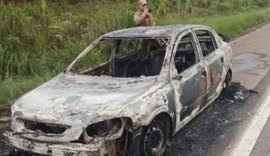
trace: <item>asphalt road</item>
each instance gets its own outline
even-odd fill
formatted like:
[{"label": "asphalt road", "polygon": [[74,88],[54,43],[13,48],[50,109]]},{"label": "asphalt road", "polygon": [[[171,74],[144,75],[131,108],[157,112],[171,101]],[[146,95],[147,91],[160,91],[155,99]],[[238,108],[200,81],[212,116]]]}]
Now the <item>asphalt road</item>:
[{"label": "asphalt road", "polygon": [[270,24],[268,24],[258,29],[253,32],[243,36],[231,42],[234,57],[233,64],[233,71],[234,75],[233,77],[233,81],[241,82],[242,85],[249,89],[254,89],[262,79],[267,73],[269,71],[270,65]]},{"label": "asphalt road", "polygon": [[[254,115],[256,115],[257,109],[259,105],[258,100],[264,92],[270,81],[269,77],[266,76],[269,70],[270,60],[270,24],[269,24],[251,33],[232,41],[232,45],[234,53],[234,58],[233,63],[234,67],[233,72],[234,73],[233,80],[234,82],[229,95],[224,95],[219,98],[202,113],[186,126],[171,139],[165,152],[165,156],[181,156],[220,155],[230,155],[230,153],[241,138],[242,134],[248,126]],[[260,136],[251,153],[253,155],[270,155],[269,150],[269,139],[270,121],[267,121]],[[0,156],[6,156],[13,148],[7,144],[4,138],[0,135]],[[5,121],[0,122],[0,133],[9,128],[8,125]],[[268,150],[262,150],[268,147]]]}]

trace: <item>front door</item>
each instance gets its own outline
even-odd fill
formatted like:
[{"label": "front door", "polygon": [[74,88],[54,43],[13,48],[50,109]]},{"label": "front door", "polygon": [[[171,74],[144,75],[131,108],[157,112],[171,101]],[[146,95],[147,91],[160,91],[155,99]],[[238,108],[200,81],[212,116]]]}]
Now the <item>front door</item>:
[{"label": "front door", "polygon": [[[198,47],[197,49],[193,35],[190,31],[189,33],[183,34],[178,38],[176,46],[174,48],[172,58],[173,56],[172,63],[172,78],[173,84],[175,91],[176,106],[178,115],[178,119],[179,123],[186,119],[194,117],[196,113],[194,115],[193,111],[198,112],[202,108],[202,104],[207,100],[205,96],[207,92],[207,71],[205,66],[203,62],[199,58]],[[176,127],[180,129],[179,125]]]}]

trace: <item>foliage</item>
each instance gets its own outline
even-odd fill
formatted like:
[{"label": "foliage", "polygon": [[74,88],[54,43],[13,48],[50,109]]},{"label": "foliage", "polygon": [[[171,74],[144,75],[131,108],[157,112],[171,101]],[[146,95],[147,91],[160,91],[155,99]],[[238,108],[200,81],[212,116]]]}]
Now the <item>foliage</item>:
[{"label": "foliage", "polygon": [[[23,93],[46,80],[65,69],[72,60],[90,43],[99,36],[107,32],[114,30],[133,26],[133,13],[137,10],[138,0],[35,0],[0,0],[0,103],[9,103]],[[216,29],[217,31],[226,33],[232,36],[243,33],[250,28],[270,20],[270,9],[260,9],[270,5],[270,0],[170,0],[148,0],[148,7],[151,8],[158,25],[163,25],[179,23],[189,23],[206,24]],[[98,62],[103,58],[97,53],[92,55],[93,63]]]},{"label": "foliage", "polygon": [[154,1],[149,1],[152,7],[155,8],[157,14],[163,15],[167,13],[176,13],[176,12],[181,15],[213,15],[223,13],[241,12],[249,9],[253,9],[261,7],[265,7],[269,6],[270,2],[269,0],[225,0],[227,1],[221,0],[156,0]]},{"label": "foliage", "polygon": [[[132,16],[138,4],[137,0],[126,0],[116,1],[100,0],[96,1],[90,0],[66,0],[62,1],[54,0],[15,0],[9,1],[1,0],[0,5],[0,80],[9,77],[14,77],[27,76],[35,74],[41,75],[45,73],[53,74],[63,70],[74,57],[88,44],[98,36],[112,30],[133,26]],[[221,0],[157,0],[153,1],[149,0],[149,5],[158,20],[166,15],[177,14],[181,17],[187,17],[199,15],[210,15],[227,14],[235,9],[239,12],[254,8],[265,6],[269,5],[269,0],[229,0],[225,1]]]},{"label": "foliage", "polygon": [[245,33],[248,29],[253,28],[263,23],[268,22],[269,22],[270,18],[270,8],[265,8],[267,9],[253,10],[252,10],[248,12],[239,13],[235,15],[228,15],[212,16],[200,17],[202,16],[194,17],[179,17],[178,14],[170,14],[170,16],[163,17],[158,20],[159,25],[178,24],[180,23],[185,24],[201,24],[210,26],[218,32],[221,32],[226,34],[232,37]]},{"label": "foliage", "polygon": [[29,78],[25,78],[27,77],[15,79],[9,78],[8,78],[2,81],[0,81],[0,111],[3,109],[7,109],[9,105],[13,103],[14,100],[24,93],[37,86],[44,82],[50,78],[51,77],[47,75],[43,75],[43,77],[41,77],[36,75]]},{"label": "foliage", "polygon": [[36,74],[41,75],[45,73],[55,73],[63,70],[74,57],[89,43],[98,36],[112,30],[118,29],[132,25],[132,17],[133,11],[128,8],[129,4],[125,2],[114,3],[96,2],[79,3],[75,5],[70,5],[67,3],[48,3],[44,0],[35,2],[27,3],[21,5],[10,3],[0,6],[0,79],[12,76],[12,77],[25,76]]}]

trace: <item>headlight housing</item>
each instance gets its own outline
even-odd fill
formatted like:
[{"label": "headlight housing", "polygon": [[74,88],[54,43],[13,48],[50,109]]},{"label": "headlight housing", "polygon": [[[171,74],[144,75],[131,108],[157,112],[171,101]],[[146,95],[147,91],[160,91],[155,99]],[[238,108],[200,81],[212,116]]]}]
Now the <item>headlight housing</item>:
[{"label": "headlight housing", "polygon": [[90,125],[85,128],[83,133],[84,137],[84,141],[85,143],[89,143],[95,139],[98,138],[108,139],[108,140],[112,139],[112,140],[119,136],[120,137],[123,131],[123,125],[124,123],[122,119],[119,118],[108,120]]}]

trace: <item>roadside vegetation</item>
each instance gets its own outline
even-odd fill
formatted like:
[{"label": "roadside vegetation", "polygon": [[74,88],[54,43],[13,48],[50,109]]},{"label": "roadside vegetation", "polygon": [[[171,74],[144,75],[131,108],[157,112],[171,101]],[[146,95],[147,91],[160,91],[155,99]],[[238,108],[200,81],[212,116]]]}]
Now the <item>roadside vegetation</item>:
[{"label": "roadside vegetation", "polygon": [[[129,27],[133,27],[133,14],[137,9],[137,0],[68,0],[64,1],[56,0],[0,0],[0,109],[8,107],[15,99],[22,94],[54,76],[65,69],[70,62],[89,44],[97,37],[107,32],[118,29]],[[232,37],[242,34],[250,29],[259,25],[270,21],[270,0],[199,0],[149,0],[148,8],[151,8],[158,25],[177,24],[181,23],[185,24],[192,23],[209,25],[218,31],[227,34]],[[101,57],[98,55],[94,55],[93,61],[98,61]]]}]

